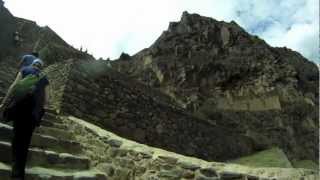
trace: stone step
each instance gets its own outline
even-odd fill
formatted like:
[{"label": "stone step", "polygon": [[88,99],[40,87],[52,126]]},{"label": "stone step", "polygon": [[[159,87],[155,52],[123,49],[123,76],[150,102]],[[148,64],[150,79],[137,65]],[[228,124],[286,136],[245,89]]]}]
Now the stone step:
[{"label": "stone step", "polygon": [[60,118],[59,117],[57,114],[53,114],[49,112],[46,112],[43,117],[42,119],[45,120],[58,123],[63,123],[63,120]]},{"label": "stone step", "polygon": [[62,152],[69,153],[75,155],[81,153],[81,151],[82,147],[81,147],[80,143],[74,141],[70,141],[62,139],[58,139],[51,136],[49,136],[38,134],[34,134],[32,138],[31,145],[31,147],[35,147],[46,150],[51,150],[60,153],[64,153]]},{"label": "stone step", "polygon": [[52,127],[39,127],[41,128],[36,128],[35,132],[41,134],[51,136],[58,139],[68,140],[72,140],[73,138],[73,137],[72,133],[66,130],[64,130]]},{"label": "stone step", "polygon": [[58,114],[57,110],[53,108],[45,108],[45,112],[47,112],[53,114]]},{"label": "stone step", "polygon": [[[68,128],[66,124],[61,123],[47,120],[43,119],[41,122],[40,126],[51,127],[55,127],[55,128],[67,130]],[[0,124],[2,124],[7,125],[12,127],[13,126],[13,122],[0,122]]]},{"label": "stone step", "polygon": [[2,123],[0,123],[0,141],[11,141],[12,137],[12,128],[13,130],[12,126],[10,126],[6,124]]},{"label": "stone step", "polygon": [[[41,125],[48,126],[52,126],[61,127],[65,128],[66,126],[61,118],[57,117],[53,115],[44,115],[41,121]],[[12,121],[8,122],[4,122],[0,117],[0,123],[7,124],[7,125],[11,125],[13,124]]]},{"label": "stone step", "polygon": [[[89,159],[84,157],[75,156],[70,154],[64,153],[60,153],[60,154],[53,151],[48,151],[42,150],[38,148],[30,148],[29,151],[28,161],[27,162],[29,166],[37,166],[55,168],[63,168],[72,169],[85,170],[89,168]],[[0,141],[0,162],[9,163],[11,163],[12,159],[11,154],[11,147],[10,143]]]},{"label": "stone step", "polygon": [[[32,139],[31,143],[31,147],[36,147],[47,150],[50,150],[62,153],[63,152],[74,154],[78,154],[80,153],[82,148],[80,144],[80,143],[74,141],[70,141],[63,139],[58,139],[51,136],[44,135],[36,133],[34,133]],[[7,125],[3,124],[0,123],[0,141],[2,141],[11,142],[12,136],[12,127]]]},{"label": "stone step", "polygon": [[[51,169],[39,167],[28,167],[26,170],[26,180],[106,180],[108,179],[105,174],[97,172],[92,170],[82,171],[69,171],[67,172],[63,170],[55,169]],[[0,162],[0,174],[1,180],[11,180],[10,176],[11,172],[11,167],[8,165]]]},{"label": "stone step", "polygon": [[[52,110],[46,110],[45,115],[44,113],[43,119],[50,121],[52,121],[58,123],[63,123],[63,121],[60,117],[59,119],[59,115],[55,112]],[[3,120],[1,116],[0,118],[0,122],[3,122]]]},{"label": "stone step", "polygon": [[55,128],[67,130],[68,129],[67,125],[61,123],[50,121],[43,119],[41,122],[41,126],[50,127],[55,127]]}]

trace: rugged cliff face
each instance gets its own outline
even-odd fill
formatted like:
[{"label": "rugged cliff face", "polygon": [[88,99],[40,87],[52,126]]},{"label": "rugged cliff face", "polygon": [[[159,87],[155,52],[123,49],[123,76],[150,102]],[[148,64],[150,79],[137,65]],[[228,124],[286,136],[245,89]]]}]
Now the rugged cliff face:
[{"label": "rugged cliff face", "polygon": [[[163,33],[153,45],[130,58],[121,58],[113,64],[121,71],[126,72],[142,81],[154,87],[158,87],[172,96],[185,108],[195,111],[204,103],[208,96],[221,95],[236,97],[247,97],[248,101],[252,97],[258,97],[264,94],[271,94],[278,91],[283,88],[293,88],[305,94],[312,93],[310,99],[314,104],[318,104],[317,98],[318,94],[316,90],[318,79],[318,70],[315,64],[302,57],[301,55],[286,48],[273,48],[257,37],[247,33],[234,22],[228,23],[216,21],[213,19],[185,12],[182,17],[180,22],[174,22],[169,24],[169,29]],[[275,109],[280,109],[280,102],[290,102],[290,100],[283,97],[278,97],[284,99],[270,99],[275,103],[272,105],[268,104],[264,106],[250,107],[251,103],[248,102],[249,107],[245,106],[235,106],[227,105],[225,101],[217,104],[221,109],[244,110],[253,111]]]},{"label": "rugged cliff face", "polygon": [[292,161],[303,159],[310,159],[316,162],[318,158],[318,109],[319,105],[318,98],[319,71],[315,64],[307,60],[298,53],[286,48],[273,48],[256,36],[250,35],[234,22],[229,23],[217,21],[213,19],[185,12],[182,16],[181,21],[170,23],[168,30],[164,32],[152,46],[128,58],[121,58],[113,63],[113,67],[133,77],[150,86],[158,89],[172,97],[183,108],[201,118],[206,119],[212,123],[226,127],[233,128],[235,132],[253,138],[256,150],[261,150],[271,146],[278,146],[284,150]]}]

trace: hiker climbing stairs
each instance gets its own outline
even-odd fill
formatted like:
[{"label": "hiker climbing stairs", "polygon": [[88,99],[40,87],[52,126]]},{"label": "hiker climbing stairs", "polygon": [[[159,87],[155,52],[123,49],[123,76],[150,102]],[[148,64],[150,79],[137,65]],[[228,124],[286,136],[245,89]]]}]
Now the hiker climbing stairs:
[{"label": "hiker climbing stairs", "polygon": [[[26,174],[26,180],[48,179],[63,180],[68,179],[105,180],[106,176],[90,167],[90,159],[81,155],[82,145],[75,141],[72,135],[72,132],[68,131],[68,127],[58,116],[54,110],[49,110],[44,117],[40,127],[36,129],[33,135],[29,151]],[[1,122],[0,125],[0,174],[1,180],[10,180],[11,168],[10,166],[12,161],[11,152],[11,141],[13,134],[13,129],[10,123],[6,124]]]}]

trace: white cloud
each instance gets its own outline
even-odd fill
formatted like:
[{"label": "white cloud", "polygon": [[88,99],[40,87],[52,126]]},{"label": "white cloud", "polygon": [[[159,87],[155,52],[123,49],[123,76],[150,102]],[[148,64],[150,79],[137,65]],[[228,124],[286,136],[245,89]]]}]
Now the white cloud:
[{"label": "white cloud", "polygon": [[[320,63],[319,56],[319,8],[317,0],[269,0],[249,1],[252,3],[243,3],[247,0],[240,0],[236,6],[236,11],[243,11],[242,15],[235,18],[240,24],[252,33],[258,35],[271,45],[281,47],[285,46],[299,52],[310,60]],[[268,25],[263,28],[264,22]],[[240,4],[245,4],[245,6],[240,6]]]},{"label": "white cloud", "polygon": [[251,33],[258,35],[264,39],[272,46],[286,46],[301,53],[310,60],[319,61],[318,52],[319,43],[318,39],[319,35],[319,6],[317,0],[207,0],[200,0],[196,1],[192,0],[138,0],[134,1],[126,0],[109,1],[93,0],[89,1],[79,0],[57,0],[53,1],[47,0],[30,0],[26,1],[14,0],[8,0],[4,3],[14,15],[28,19],[34,20],[41,25],[48,25],[70,44],[78,48],[82,46],[96,57],[105,57],[117,58],[122,51],[133,54],[144,48],[148,47],[159,37],[163,30],[166,30],[170,21],[178,21],[183,11],[187,10],[191,13],[197,13],[205,16],[209,16],[219,20],[229,21],[234,20],[246,29]]}]

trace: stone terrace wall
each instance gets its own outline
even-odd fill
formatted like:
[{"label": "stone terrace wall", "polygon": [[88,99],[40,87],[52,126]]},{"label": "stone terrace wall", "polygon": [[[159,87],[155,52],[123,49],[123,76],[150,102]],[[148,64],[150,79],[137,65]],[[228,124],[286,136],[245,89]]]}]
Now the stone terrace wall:
[{"label": "stone terrace wall", "polygon": [[4,97],[9,87],[14,80],[16,76],[17,71],[16,60],[12,57],[8,57],[8,58],[0,60],[0,97]]},{"label": "stone terrace wall", "polygon": [[48,66],[44,71],[47,75],[49,80],[50,86],[49,90],[50,100],[50,106],[55,109],[60,109],[63,96],[66,85],[69,78],[70,71],[72,63],[72,59],[62,63],[58,63]]},{"label": "stone terrace wall", "polygon": [[65,114],[69,114],[86,120],[114,133],[141,143],[145,143],[160,148],[187,155],[199,157],[204,159],[222,161],[243,156],[254,152],[251,139],[241,135],[234,134],[231,130],[216,126],[195,118],[179,109],[156,93],[148,90],[147,87],[127,77],[104,66],[103,62],[85,63],[85,64],[74,62],[64,91],[61,112]]},{"label": "stone terrace wall", "polygon": [[208,180],[256,180],[260,179],[269,180],[299,180],[303,179],[308,180],[313,180],[319,178],[318,173],[312,170],[285,168],[253,168],[232,164],[226,164],[213,162],[209,162],[202,160],[177,154],[137,143],[122,138],[84,121],[73,117],[62,117],[74,134],[75,137],[85,148],[84,154],[91,159],[92,166],[107,174],[109,180],[129,180],[133,179],[142,180],[160,179],[177,180],[183,179]]},{"label": "stone terrace wall", "polygon": [[[63,110],[72,112],[79,117],[84,117],[98,121],[101,119],[110,118],[111,114],[107,109],[114,109],[112,102],[116,101],[123,93],[127,96],[122,97],[122,101],[132,99],[130,94],[131,89],[143,99],[150,98],[160,104],[164,104],[173,108],[176,106],[175,102],[169,97],[160,93],[159,91],[152,89],[132,79],[128,78],[108,67],[105,62],[101,61],[91,62],[78,62],[71,59],[72,67],[69,74],[68,80],[64,95],[65,98]],[[123,92],[116,92],[115,90],[123,90]],[[123,111],[121,108],[117,107],[118,111]],[[120,86],[126,86],[122,89],[119,89]],[[134,97],[133,99],[137,99],[139,97]],[[127,85],[123,85],[124,81]]]},{"label": "stone terrace wall", "polygon": [[101,79],[101,75],[108,69],[102,64],[97,64],[96,67],[94,63],[83,63],[72,61],[72,68],[70,69],[68,79],[66,83],[66,87],[64,91],[62,104],[61,111],[65,113],[72,114],[78,117],[82,117],[86,119],[91,119],[97,123],[99,120],[107,117],[107,113],[105,111],[107,108],[107,104],[105,101],[106,97],[105,93],[105,89],[101,86],[105,81]]},{"label": "stone terrace wall", "polygon": [[278,96],[270,96],[270,97],[250,98],[245,98],[247,97],[237,100],[239,99],[227,99],[227,98],[219,100],[217,103],[217,108],[220,109],[228,110],[243,111],[260,111],[277,110],[281,110],[281,105]]}]

